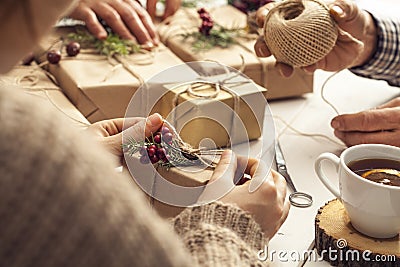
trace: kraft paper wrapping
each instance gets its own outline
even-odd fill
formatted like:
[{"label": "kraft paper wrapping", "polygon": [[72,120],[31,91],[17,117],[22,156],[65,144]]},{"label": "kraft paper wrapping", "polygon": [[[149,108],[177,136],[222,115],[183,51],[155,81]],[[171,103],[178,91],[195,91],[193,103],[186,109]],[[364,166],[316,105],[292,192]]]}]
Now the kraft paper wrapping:
[{"label": "kraft paper wrapping", "polygon": [[[230,80],[230,84],[223,87],[229,90],[221,89],[213,98],[205,98],[192,95],[188,92],[182,93],[191,83],[172,84],[164,85],[168,90],[166,94],[154,105],[153,111],[159,113],[174,125],[183,140],[194,147],[225,147],[229,145],[236,144],[259,138],[262,133],[265,110],[267,102],[264,97],[267,92],[266,89],[256,85],[241,75]],[[215,94],[215,87],[210,84],[204,84],[198,88],[201,95],[209,96]],[[223,75],[211,76],[211,80],[217,81],[219,77],[226,77]],[[208,142],[202,142],[203,139],[208,139]]]},{"label": "kraft paper wrapping", "polygon": [[70,119],[75,126],[80,127],[85,127],[90,124],[87,120],[77,109],[63,93],[59,87],[53,83],[42,69],[36,65],[30,66],[15,66],[9,73],[0,76],[0,83],[18,88],[34,96],[37,101],[43,101],[43,103],[47,103],[54,108],[54,112],[62,113]]},{"label": "kraft paper wrapping", "polygon": [[[213,171],[212,169],[206,169],[200,172],[188,172],[178,168],[173,167],[167,170],[166,168],[158,168],[157,170],[160,175],[165,179],[172,183],[182,186],[189,187],[196,187],[206,185],[212,175]],[[156,199],[152,199],[151,202],[154,209],[158,212],[160,216],[168,218],[169,217],[173,217],[177,215],[182,211],[183,211],[184,207],[179,207],[171,205],[161,202]],[[154,188],[155,194],[159,189],[159,184],[156,179]]]},{"label": "kraft paper wrapping", "polygon": [[[190,40],[184,41],[179,34],[195,31],[197,31],[201,21],[197,13],[196,9],[182,8],[172,17],[168,20],[168,24],[159,24],[158,31],[164,44],[168,47],[185,62],[203,60],[213,60],[240,70],[242,64],[242,60],[241,56],[243,56],[245,65],[244,73],[256,83],[268,89],[267,99],[274,99],[297,96],[313,91],[313,75],[308,74],[297,68],[291,78],[285,78],[280,75],[278,70],[275,66],[276,62],[273,57],[265,58],[258,58],[254,52],[254,46],[257,36],[252,34],[245,38],[237,38],[239,43],[225,49],[216,47],[208,51],[194,52],[191,46]],[[209,10],[212,18],[219,24],[229,28],[247,27],[246,15],[230,5],[214,8]]]},{"label": "kraft paper wrapping", "polygon": [[[183,63],[180,59],[173,54],[169,49],[161,45],[154,53],[140,53],[122,57],[124,64],[113,58],[109,59],[92,51],[81,49],[81,53],[74,57],[68,57],[63,50],[63,57],[59,64],[55,65],[50,64],[46,66],[51,74],[56,78],[62,89],[75,105],[89,121],[94,122],[100,120],[125,116],[126,109],[129,103],[131,98],[142,83],[154,75],[167,68]],[[70,28],[58,29],[47,38],[40,46],[36,54],[40,61],[45,61],[45,51],[61,36],[74,30]],[[135,76],[123,65],[126,64],[135,72]]]},{"label": "kraft paper wrapping", "polygon": [[198,187],[206,185],[212,175],[213,171],[211,168],[200,169],[194,172],[186,169],[182,169],[178,167],[172,167],[168,169],[164,167],[157,167],[150,164],[145,165],[141,164],[138,157],[135,154],[134,156],[125,158],[127,164],[124,169],[125,173],[129,168],[129,173],[135,175],[132,178],[137,186],[146,192],[146,197],[152,208],[158,212],[161,216],[167,218],[176,216],[185,208],[180,206],[168,204],[157,199],[161,198],[166,194],[170,194],[178,203],[180,198],[185,198],[185,196],[174,193],[170,191],[166,192],[165,181],[175,185],[185,187]]}]

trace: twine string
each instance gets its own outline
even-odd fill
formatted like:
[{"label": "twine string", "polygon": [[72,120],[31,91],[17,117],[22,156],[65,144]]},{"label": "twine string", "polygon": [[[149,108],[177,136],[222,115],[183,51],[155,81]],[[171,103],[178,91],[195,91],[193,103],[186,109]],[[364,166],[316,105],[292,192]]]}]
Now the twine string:
[{"label": "twine string", "polygon": [[[18,77],[14,81],[16,85],[23,88],[25,92],[31,94],[35,91],[39,91],[43,92],[46,97],[53,107],[54,107],[69,119],[85,126],[91,125],[87,123],[73,117],[60,108],[53,100],[50,96],[48,91],[53,90],[58,91],[59,88],[52,87],[46,88],[42,87],[40,88],[34,87],[39,85],[40,79],[38,75],[34,73],[39,70],[44,72],[47,76],[53,77],[48,71],[41,68],[40,65],[36,65],[35,67],[31,69],[29,73]],[[53,79],[49,79],[53,84],[58,87],[58,84],[55,83]]]},{"label": "twine string", "polygon": [[335,45],[338,34],[338,25],[330,15],[329,9],[325,3],[319,0],[287,0],[279,3],[270,10],[265,18],[265,22],[263,30],[264,39],[271,52],[278,61],[296,67],[306,66],[314,64],[327,55]]}]

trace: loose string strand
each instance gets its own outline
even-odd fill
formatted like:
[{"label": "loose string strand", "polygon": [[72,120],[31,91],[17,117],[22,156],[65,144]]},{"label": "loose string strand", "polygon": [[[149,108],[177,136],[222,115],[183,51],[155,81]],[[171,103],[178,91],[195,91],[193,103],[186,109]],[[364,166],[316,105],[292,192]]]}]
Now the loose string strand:
[{"label": "loose string strand", "polygon": [[[296,128],[292,126],[281,117],[276,115],[271,116],[275,119],[279,120],[282,123],[289,129],[299,135],[307,137],[316,138],[320,138],[325,139],[335,144],[340,146],[344,146],[344,144],[324,134],[316,133],[309,133],[301,131]],[[280,135],[279,135],[277,139],[281,138],[280,137]]]},{"label": "loose string strand", "polygon": [[[294,127],[289,123],[281,117],[276,115],[271,115],[274,119],[278,120],[285,125],[285,127],[289,129],[299,135],[307,137],[316,138],[321,138],[329,141],[337,145],[341,146],[345,146],[345,144],[344,143],[324,134],[318,133],[309,133],[301,131]],[[329,81],[340,72],[336,72],[332,74],[323,82],[323,83],[321,87],[321,96],[322,100],[332,108],[336,114],[336,116],[340,114],[337,108],[327,99],[325,95],[326,87]],[[284,131],[282,131],[282,133],[278,135],[277,139],[279,140],[280,136],[282,135]]]},{"label": "loose string strand", "polygon": [[324,82],[321,88],[321,96],[322,100],[332,108],[336,114],[337,115],[339,115],[340,114],[337,108],[326,98],[325,93],[327,83],[335,76],[340,72],[338,71],[329,76]]}]

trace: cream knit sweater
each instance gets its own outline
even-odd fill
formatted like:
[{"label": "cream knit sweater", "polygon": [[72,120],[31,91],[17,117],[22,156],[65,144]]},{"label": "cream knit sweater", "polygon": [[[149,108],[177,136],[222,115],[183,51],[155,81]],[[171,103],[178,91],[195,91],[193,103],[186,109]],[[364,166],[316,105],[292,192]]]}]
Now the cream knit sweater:
[{"label": "cream knit sweater", "polygon": [[114,171],[113,163],[106,151],[99,147],[87,136],[76,130],[60,114],[51,114],[50,109],[43,100],[18,91],[0,88],[0,266],[39,266],[43,267],[80,266],[221,266],[262,266],[266,264],[257,260],[257,251],[264,247],[265,240],[258,224],[246,213],[235,206],[217,203],[186,209],[173,220],[173,228],[150,209],[141,192],[126,179]]}]

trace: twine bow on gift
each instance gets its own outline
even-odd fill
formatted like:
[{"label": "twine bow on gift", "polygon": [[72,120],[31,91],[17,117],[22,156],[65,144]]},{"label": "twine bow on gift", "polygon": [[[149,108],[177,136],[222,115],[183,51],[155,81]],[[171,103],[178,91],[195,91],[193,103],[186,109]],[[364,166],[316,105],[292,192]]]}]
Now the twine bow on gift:
[{"label": "twine bow on gift", "polygon": [[[186,88],[176,94],[173,100],[173,109],[171,115],[171,119],[174,125],[176,125],[177,118],[176,111],[177,113],[178,101],[180,96],[185,93],[195,98],[206,100],[215,99],[219,94],[222,90],[229,93],[233,98],[233,115],[231,119],[230,128],[229,133],[233,136],[230,136],[233,140],[235,131],[234,131],[236,124],[235,115],[238,111],[240,103],[240,97],[236,92],[225,86],[220,82],[209,82],[200,80],[194,81],[183,84],[180,84],[170,89],[172,90],[182,87]],[[225,146],[230,146],[231,143],[230,139]],[[210,88],[214,89],[214,92],[209,92]],[[200,93],[207,91],[209,93]]]}]

